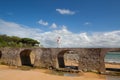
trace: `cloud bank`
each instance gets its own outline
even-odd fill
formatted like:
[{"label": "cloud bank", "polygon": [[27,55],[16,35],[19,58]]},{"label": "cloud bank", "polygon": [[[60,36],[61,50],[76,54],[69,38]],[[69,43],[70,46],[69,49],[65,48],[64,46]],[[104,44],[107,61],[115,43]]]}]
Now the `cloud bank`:
[{"label": "cloud bank", "polygon": [[113,47],[120,47],[120,30],[108,32],[94,33],[91,35],[90,35],[87,33],[86,32],[82,33],[74,33],[68,30],[66,26],[61,26],[62,28],[58,30],[54,30],[45,32],[41,32],[41,30],[40,29],[32,28],[12,22],[8,22],[3,20],[0,20],[0,34],[6,34],[11,36],[15,35],[13,36],[26,37],[32,38],[38,40],[39,40],[44,47],[55,47],[53,48],[57,47],[57,43],[56,41],[59,35],[61,38],[61,42],[60,40],[61,45],[59,46],[64,47],[75,48],[79,47],[80,48],[94,48],[99,47],[97,48],[106,47],[108,48]]},{"label": "cloud bank", "polygon": [[56,11],[63,15],[65,14],[68,15],[74,15],[75,13],[75,12],[68,9],[56,9]]}]

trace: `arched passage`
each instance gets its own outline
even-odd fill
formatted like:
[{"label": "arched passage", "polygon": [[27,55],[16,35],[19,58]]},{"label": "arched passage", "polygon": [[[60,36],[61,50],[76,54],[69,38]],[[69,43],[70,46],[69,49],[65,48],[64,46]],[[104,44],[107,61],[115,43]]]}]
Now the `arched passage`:
[{"label": "arched passage", "polygon": [[106,70],[120,71],[120,51],[110,51],[106,53],[104,61],[105,61],[105,66]]},{"label": "arched passage", "polygon": [[79,56],[77,52],[76,51],[68,50],[64,50],[60,52],[57,57],[58,61],[58,64],[59,68],[67,68],[78,69]]},{"label": "arched passage", "polygon": [[34,53],[32,53],[32,50],[24,50],[20,53],[21,65],[29,66],[33,66],[35,57]]}]

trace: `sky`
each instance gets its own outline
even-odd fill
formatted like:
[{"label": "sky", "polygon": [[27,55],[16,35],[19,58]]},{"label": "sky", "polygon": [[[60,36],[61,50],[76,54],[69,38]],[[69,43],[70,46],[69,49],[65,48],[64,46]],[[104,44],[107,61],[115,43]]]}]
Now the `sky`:
[{"label": "sky", "polygon": [[78,47],[87,48],[95,47],[100,48],[105,47],[109,48],[114,47],[120,47],[120,4],[120,0],[0,0],[0,34],[5,34],[11,36],[15,36],[32,38],[37,40],[45,47],[54,47],[54,48],[58,47],[57,40],[59,36],[60,38],[59,47],[63,47],[78,48]]}]

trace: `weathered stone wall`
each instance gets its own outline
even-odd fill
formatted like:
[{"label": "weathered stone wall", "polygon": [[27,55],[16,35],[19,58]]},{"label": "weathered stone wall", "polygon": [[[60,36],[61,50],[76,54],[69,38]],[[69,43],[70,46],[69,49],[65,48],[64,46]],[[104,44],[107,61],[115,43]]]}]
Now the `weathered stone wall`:
[{"label": "weathered stone wall", "polygon": [[34,66],[38,67],[42,67],[49,68],[51,66],[53,66],[52,59],[52,52],[50,48],[42,48],[40,49],[36,49],[37,53],[35,62]]},{"label": "weathered stone wall", "polygon": [[[103,73],[101,72],[105,72],[105,68],[104,59],[106,53],[110,51],[120,51],[120,48],[0,48],[0,52],[1,56],[0,61],[1,62],[5,64],[17,66],[22,66],[24,64],[21,59],[25,59],[23,61],[27,60],[25,58],[30,58],[30,55],[31,53],[35,55],[34,60],[33,58],[34,62],[33,64],[33,62],[26,61],[30,63],[32,66],[32,62],[34,67],[43,67],[47,68],[51,67],[56,68],[60,68],[60,65],[58,64],[62,64],[64,67],[63,57],[65,53],[65,52],[69,51],[73,51],[79,55],[79,62],[78,60],[79,64],[78,69],[84,71],[97,71]],[[20,58],[23,56],[24,58]],[[25,64],[27,64],[26,62]]]},{"label": "weathered stone wall", "polygon": [[82,50],[80,54],[79,67],[80,68],[85,71],[90,71],[94,70],[99,71],[100,65],[100,53],[101,49],[86,49]]},{"label": "weathered stone wall", "polygon": [[5,64],[14,65],[16,65],[17,64],[16,59],[17,61],[17,57],[19,50],[17,48],[17,50],[13,48],[4,48],[0,49],[0,50],[2,54],[1,57],[1,62]]}]

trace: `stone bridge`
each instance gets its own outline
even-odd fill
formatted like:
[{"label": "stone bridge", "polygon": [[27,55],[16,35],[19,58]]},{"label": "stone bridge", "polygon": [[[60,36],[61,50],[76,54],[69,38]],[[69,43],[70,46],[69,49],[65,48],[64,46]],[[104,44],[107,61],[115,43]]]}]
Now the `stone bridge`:
[{"label": "stone bridge", "polygon": [[116,51],[120,51],[120,48],[0,48],[0,62],[6,64],[14,66],[20,66],[24,65],[38,67],[49,68],[51,67],[55,69],[64,68],[65,68],[64,55],[66,53],[70,51],[71,51],[76,54],[78,54],[79,58],[78,63],[78,70],[83,71],[96,71],[100,73],[104,73],[105,71],[105,66],[104,59],[105,55],[107,52]]}]

